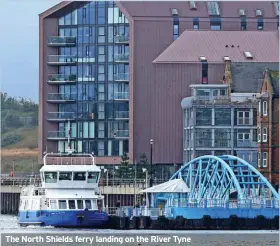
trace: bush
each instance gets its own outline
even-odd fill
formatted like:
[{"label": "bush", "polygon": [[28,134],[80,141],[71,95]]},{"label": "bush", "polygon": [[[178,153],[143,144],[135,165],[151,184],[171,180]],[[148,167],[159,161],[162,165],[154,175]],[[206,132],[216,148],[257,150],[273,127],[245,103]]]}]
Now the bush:
[{"label": "bush", "polygon": [[1,143],[1,147],[6,147],[6,146],[14,144],[18,142],[22,139],[22,136],[15,134],[9,134],[5,136],[2,139]]}]

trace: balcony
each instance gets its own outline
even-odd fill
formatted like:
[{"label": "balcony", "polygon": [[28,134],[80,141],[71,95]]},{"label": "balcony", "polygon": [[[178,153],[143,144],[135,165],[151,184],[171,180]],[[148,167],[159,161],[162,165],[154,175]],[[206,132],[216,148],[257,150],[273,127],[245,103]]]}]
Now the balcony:
[{"label": "balcony", "polygon": [[128,83],[129,79],[129,73],[116,73],[118,74],[114,74],[114,80],[117,81],[127,81]]},{"label": "balcony", "polygon": [[234,144],[234,147],[237,148],[257,148],[257,142],[249,140],[236,140]]},{"label": "balcony", "polygon": [[72,94],[56,93],[50,93],[49,92],[47,101],[51,103],[60,103],[71,102],[75,102],[76,100],[76,94]]},{"label": "balcony", "polygon": [[114,132],[114,137],[117,139],[125,139],[129,138],[129,130],[119,130]]},{"label": "balcony", "polygon": [[[63,140],[68,138],[68,132],[66,131],[48,131],[47,136],[48,139],[51,140]],[[72,139],[74,138],[70,136],[70,139]]]},{"label": "balcony", "polygon": [[116,92],[112,95],[112,99],[115,100],[121,100],[125,101],[129,100],[129,93],[127,92]]},{"label": "balcony", "polygon": [[129,43],[129,35],[127,34],[123,35],[125,34],[119,34],[121,35],[116,35],[115,38],[115,43],[125,44]]},{"label": "balcony", "polygon": [[57,47],[66,46],[75,46],[76,44],[76,37],[72,37],[68,36],[69,37],[57,36],[53,36],[48,38],[48,46],[53,46]]},{"label": "balcony", "polygon": [[75,65],[77,61],[77,58],[73,56],[57,55],[49,55],[48,58],[48,64],[51,65]]},{"label": "balcony", "polygon": [[115,62],[122,63],[128,63],[129,61],[129,53],[122,53],[118,54],[115,54],[114,58]]},{"label": "balcony", "polygon": [[74,112],[48,112],[47,119],[49,121],[53,121],[57,122],[62,121],[74,120],[76,117],[76,113]]},{"label": "balcony", "polygon": [[129,112],[127,111],[116,111],[116,115],[115,119],[118,120],[128,120],[129,118]]},{"label": "balcony", "polygon": [[68,84],[75,83],[76,81],[76,75],[74,74],[69,75],[57,74],[49,74],[48,77],[48,81],[46,81],[50,84]]}]

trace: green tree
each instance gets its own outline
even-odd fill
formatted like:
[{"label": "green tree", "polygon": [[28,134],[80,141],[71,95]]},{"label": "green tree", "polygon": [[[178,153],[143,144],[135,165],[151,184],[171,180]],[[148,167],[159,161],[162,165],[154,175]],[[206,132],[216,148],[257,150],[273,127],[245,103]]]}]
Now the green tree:
[{"label": "green tree", "polygon": [[129,158],[127,153],[125,153],[121,156],[121,160],[120,165],[117,171],[117,177],[123,179],[129,179],[133,178],[133,170],[132,166],[129,162]]},{"label": "green tree", "polygon": [[147,174],[143,172],[143,168],[147,169],[149,173],[150,171],[150,165],[149,165],[147,157],[145,153],[141,153],[140,156],[139,162],[137,164],[137,178],[140,179],[145,179],[146,175]]}]

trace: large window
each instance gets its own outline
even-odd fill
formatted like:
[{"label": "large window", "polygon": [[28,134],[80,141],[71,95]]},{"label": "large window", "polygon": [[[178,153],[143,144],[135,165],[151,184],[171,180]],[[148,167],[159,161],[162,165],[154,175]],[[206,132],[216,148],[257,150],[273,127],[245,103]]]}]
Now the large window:
[{"label": "large window", "polygon": [[261,156],[261,152],[259,152],[257,153],[258,159],[258,167],[261,167],[261,161],[262,163]]},{"label": "large window", "polygon": [[215,125],[231,125],[231,110],[230,108],[226,109],[217,109],[216,107],[215,112]]},{"label": "large window", "polygon": [[263,115],[266,116],[267,116],[267,101],[263,101]]},{"label": "large window", "polygon": [[86,173],[84,172],[74,172],[74,179],[72,180],[77,181],[82,181],[86,180]]},{"label": "large window", "polygon": [[59,172],[59,180],[72,180],[72,172]]},{"label": "large window", "polygon": [[200,108],[196,110],[196,124],[199,125],[212,125],[212,109],[204,108],[206,109],[200,109]]},{"label": "large window", "polygon": [[98,178],[98,174],[100,173],[97,172],[88,172],[88,176],[87,181],[89,183],[97,183]]},{"label": "large window", "polygon": [[215,135],[214,133],[215,139],[215,147],[227,148],[231,147],[231,130],[229,129],[215,129]]},{"label": "large window", "polygon": [[50,205],[51,209],[57,209],[57,201],[55,200],[50,200]]},{"label": "large window", "polygon": [[77,208],[79,209],[83,209],[84,208],[83,204],[83,200],[77,200]]},{"label": "large window", "polygon": [[262,154],[263,162],[263,167],[267,167],[267,152],[263,152]]},{"label": "large window", "polygon": [[217,1],[207,1],[208,14],[211,15],[220,15],[219,4]]},{"label": "large window", "polygon": [[75,204],[75,200],[68,200],[68,205],[69,209],[76,209]]},{"label": "large window", "polygon": [[59,209],[67,209],[67,205],[66,200],[59,200]]},{"label": "large window", "polygon": [[92,209],[91,202],[91,200],[85,200],[85,208],[90,209]]},{"label": "large window", "polygon": [[262,142],[263,140],[263,142],[267,142],[267,129],[265,126],[262,130],[263,136]]},{"label": "large window", "polygon": [[249,115],[250,117],[250,111],[239,111],[238,114],[238,120],[237,118],[238,125],[248,125],[250,124],[250,120]]},{"label": "large window", "polygon": [[211,148],[212,146],[212,133],[211,129],[196,129],[195,138],[195,146],[198,147]]},{"label": "large window", "polygon": [[45,175],[45,182],[48,183],[56,183],[57,181],[57,172],[45,172],[44,175],[45,173],[44,177]]},{"label": "large window", "polygon": [[258,127],[258,133],[257,131],[258,137],[258,142],[261,142],[261,129],[262,128]]}]

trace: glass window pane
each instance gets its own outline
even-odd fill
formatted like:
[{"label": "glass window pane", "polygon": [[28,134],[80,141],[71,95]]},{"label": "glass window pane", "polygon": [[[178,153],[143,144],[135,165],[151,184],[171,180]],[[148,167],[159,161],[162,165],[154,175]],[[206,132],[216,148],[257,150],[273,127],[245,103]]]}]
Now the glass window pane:
[{"label": "glass window pane", "polygon": [[88,138],[88,122],[83,122],[83,136],[84,138]]},{"label": "glass window pane", "polygon": [[98,172],[88,172],[88,177],[87,182],[90,183],[97,183],[98,177]]},{"label": "glass window pane", "polygon": [[94,135],[95,127],[95,122],[89,122],[89,138],[94,138],[95,134]]},{"label": "glass window pane", "polygon": [[75,204],[75,200],[68,200],[68,205],[69,209],[76,209]]},{"label": "glass window pane", "polygon": [[72,178],[72,172],[59,172],[59,180],[70,180],[71,182]]},{"label": "glass window pane", "polygon": [[91,204],[91,200],[85,200],[85,208],[90,209],[92,208]]},{"label": "glass window pane", "polygon": [[66,200],[59,200],[59,209],[67,209],[67,207]]},{"label": "glass window pane", "polygon": [[50,200],[50,203],[51,209],[57,209],[57,201],[55,200]]},{"label": "glass window pane", "polygon": [[78,181],[82,181],[86,180],[86,173],[84,172],[74,172],[74,176],[73,180]]},{"label": "glass window pane", "polygon": [[48,183],[56,183],[57,181],[57,172],[45,172],[44,174],[45,178],[45,182]]},{"label": "glass window pane", "polygon": [[83,200],[77,200],[77,208],[79,209],[83,209],[84,208],[83,204]]}]

